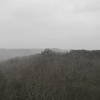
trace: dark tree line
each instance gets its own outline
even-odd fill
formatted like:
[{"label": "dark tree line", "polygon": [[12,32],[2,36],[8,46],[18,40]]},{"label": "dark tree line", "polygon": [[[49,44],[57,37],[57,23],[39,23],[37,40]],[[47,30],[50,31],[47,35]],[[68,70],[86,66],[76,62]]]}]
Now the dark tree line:
[{"label": "dark tree line", "polygon": [[63,53],[59,52],[55,52],[49,49],[47,49],[39,54],[26,57],[12,59],[1,63],[0,66],[0,100],[100,100],[100,51],[98,50],[93,51],[81,50],[72,50],[69,52],[65,52]]}]

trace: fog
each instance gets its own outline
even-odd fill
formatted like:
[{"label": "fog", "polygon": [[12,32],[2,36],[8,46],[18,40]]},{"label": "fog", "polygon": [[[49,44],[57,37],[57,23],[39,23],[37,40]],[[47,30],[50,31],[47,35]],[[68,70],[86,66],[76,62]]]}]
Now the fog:
[{"label": "fog", "polygon": [[56,48],[75,49],[100,49],[99,42],[100,44],[100,0],[1,0],[0,3],[0,48]]}]

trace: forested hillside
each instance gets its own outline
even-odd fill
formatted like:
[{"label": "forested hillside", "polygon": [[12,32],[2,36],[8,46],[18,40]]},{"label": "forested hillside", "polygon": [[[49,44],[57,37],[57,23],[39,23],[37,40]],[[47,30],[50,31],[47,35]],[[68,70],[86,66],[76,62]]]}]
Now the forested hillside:
[{"label": "forested hillside", "polygon": [[98,50],[93,51],[81,50],[72,50],[69,52],[63,52],[65,53],[51,51],[53,50],[45,49],[47,50],[45,50],[39,54],[34,55],[25,57],[12,59],[7,61],[0,64],[0,100],[100,100],[100,51]]}]

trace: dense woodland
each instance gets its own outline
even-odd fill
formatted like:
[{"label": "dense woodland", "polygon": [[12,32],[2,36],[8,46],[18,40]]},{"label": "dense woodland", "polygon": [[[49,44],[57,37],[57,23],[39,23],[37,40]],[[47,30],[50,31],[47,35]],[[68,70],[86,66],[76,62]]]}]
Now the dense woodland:
[{"label": "dense woodland", "polygon": [[30,56],[17,58],[8,60],[0,63],[0,100],[100,100],[100,51],[98,50],[89,51],[85,50],[72,50],[68,52],[67,51],[63,53],[57,52],[55,52],[49,49],[45,50],[39,54],[34,55]]}]

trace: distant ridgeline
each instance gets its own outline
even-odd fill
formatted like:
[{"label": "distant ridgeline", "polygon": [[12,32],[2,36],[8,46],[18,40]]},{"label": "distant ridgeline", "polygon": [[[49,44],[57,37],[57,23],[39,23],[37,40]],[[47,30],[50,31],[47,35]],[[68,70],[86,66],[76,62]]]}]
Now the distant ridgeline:
[{"label": "distant ridgeline", "polygon": [[2,61],[10,59],[17,57],[27,56],[36,54],[41,52],[43,50],[41,49],[0,49],[0,61]]},{"label": "distant ridgeline", "polygon": [[76,50],[64,51],[57,49],[44,49],[46,50],[40,52],[37,54],[24,57],[11,59],[0,63],[0,100],[100,100],[100,50],[90,50],[92,51],[86,50]]}]

